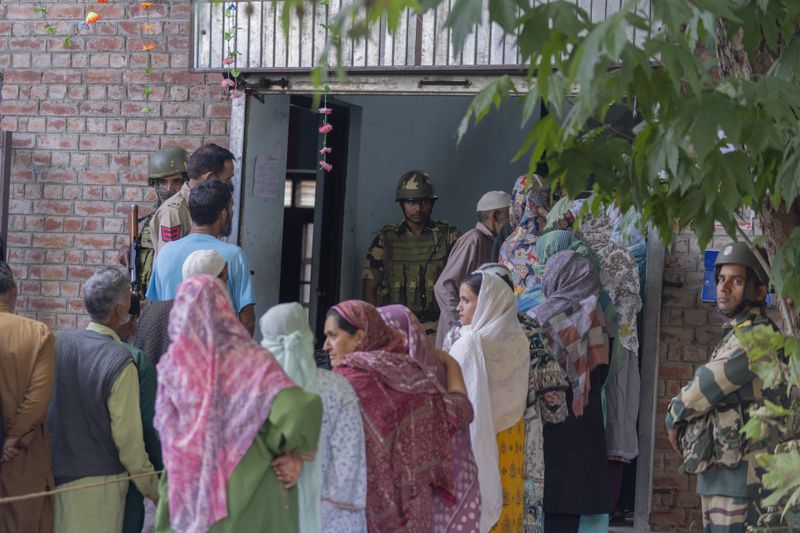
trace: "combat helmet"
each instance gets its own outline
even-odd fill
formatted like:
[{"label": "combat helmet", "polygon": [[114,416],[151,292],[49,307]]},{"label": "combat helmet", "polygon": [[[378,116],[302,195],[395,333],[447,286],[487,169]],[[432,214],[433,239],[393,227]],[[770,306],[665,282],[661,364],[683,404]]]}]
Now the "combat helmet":
[{"label": "combat helmet", "polygon": [[[747,244],[743,242],[734,242],[727,245],[718,253],[714,267],[715,279],[718,279],[721,267],[728,264],[744,266],[752,271],[761,284],[765,285],[769,285],[769,277],[766,271],[760,263]],[[761,308],[763,314],[766,301],[762,301],[754,302],[749,299],[750,289],[750,277],[748,276],[745,281],[744,290],[744,297],[737,307],[723,314],[729,317],[736,317],[747,308],[753,306],[757,306]]]},{"label": "combat helmet", "polygon": [[189,155],[183,148],[177,147],[170,147],[154,153],[150,156],[148,166],[148,186],[155,186],[157,179],[177,174],[184,174],[184,179],[188,179],[187,171]]},{"label": "combat helmet", "polygon": [[727,245],[719,252],[715,261],[715,274],[718,274],[720,267],[727,264],[732,264],[744,266],[751,269],[761,284],[769,285],[769,276],[761,264],[745,242],[734,242]]},{"label": "combat helmet", "polygon": [[412,170],[402,175],[399,180],[396,191],[396,201],[416,199],[429,199],[434,200],[438,198],[435,193],[433,181],[429,174],[420,170]]}]

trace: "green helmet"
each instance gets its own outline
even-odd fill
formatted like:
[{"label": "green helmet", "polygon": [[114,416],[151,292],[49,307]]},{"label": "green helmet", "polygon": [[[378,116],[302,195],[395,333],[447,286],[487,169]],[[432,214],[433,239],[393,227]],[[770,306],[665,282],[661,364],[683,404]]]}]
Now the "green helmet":
[{"label": "green helmet", "polygon": [[745,242],[734,242],[727,245],[719,252],[715,261],[715,272],[718,273],[719,269],[722,265],[731,264],[739,265],[747,267],[751,269],[761,283],[765,285],[769,284],[769,276],[763,267]]},{"label": "green helmet", "polygon": [[188,179],[187,175],[188,161],[188,153],[183,148],[177,147],[171,147],[159,151],[152,154],[149,159],[148,170],[148,185],[154,186],[157,179],[177,174],[184,174],[184,179]]},{"label": "green helmet", "polygon": [[396,201],[415,199],[437,199],[433,182],[429,174],[423,171],[417,170],[412,170],[402,175],[398,183],[396,191]]}]

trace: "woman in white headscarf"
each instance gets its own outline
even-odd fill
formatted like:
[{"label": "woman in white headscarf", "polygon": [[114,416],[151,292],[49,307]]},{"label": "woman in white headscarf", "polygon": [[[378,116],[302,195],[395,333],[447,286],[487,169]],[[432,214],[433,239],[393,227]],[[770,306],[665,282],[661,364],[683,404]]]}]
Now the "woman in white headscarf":
[{"label": "woman in white headscarf", "polygon": [[454,326],[445,341],[444,348],[458,361],[461,366],[469,397],[475,411],[475,417],[470,427],[474,455],[477,464],[481,498],[482,499],[480,531],[515,532],[523,531],[524,499],[524,461],[525,439],[524,415],[528,390],[529,362],[529,342],[517,319],[517,305],[512,289],[498,275],[488,272],[478,272],[470,275],[460,284],[459,326]]},{"label": "woman in white headscarf", "polygon": [[299,482],[300,533],[357,533],[366,531],[366,461],[363,425],[357,396],[347,380],[329,371],[316,368],[314,356],[314,339],[303,307],[297,303],[275,305],[260,318],[262,346],[271,352],[289,377],[305,391],[321,395],[323,406],[322,428],[316,459],[305,463]]}]

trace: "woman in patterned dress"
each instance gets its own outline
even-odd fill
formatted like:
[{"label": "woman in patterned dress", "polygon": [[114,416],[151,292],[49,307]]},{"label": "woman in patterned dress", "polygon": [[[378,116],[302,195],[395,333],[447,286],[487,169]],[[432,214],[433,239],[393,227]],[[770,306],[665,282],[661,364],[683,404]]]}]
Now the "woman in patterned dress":
[{"label": "woman in patterned dress", "polygon": [[[434,495],[434,505],[433,528],[434,533],[475,533],[479,532],[480,512],[480,493],[478,485],[477,468],[472,450],[469,428],[465,427],[455,431],[452,437],[454,449],[454,485],[453,498],[441,492]],[[436,377],[442,387],[448,387],[445,365],[440,362],[440,358],[449,359],[445,352],[438,351],[413,313],[403,305],[391,305],[378,308],[385,322],[407,336],[407,347],[409,354],[422,364],[428,372]],[[459,390],[466,394],[462,377],[459,383]]]},{"label": "woman in patterned dress", "polygon": [[428,373],[421,364],[407,353],[406,336],[386,324],[375,307],[363,301],[350,300],[336,305],[329,311],[325,324],[325,349],[329,352],[334,371],[348,380],[359,398],[364,425],[368,476],[367,507],[367,527],[370,532],[424,532],[433,530],[434,494],[438,492],[454,497],[452,430],[467,427],[473,418],[473,409],[466,395],[458,364],[450,357],[439,359],[446,365],[448,390],[444,390],[433,375]]}]

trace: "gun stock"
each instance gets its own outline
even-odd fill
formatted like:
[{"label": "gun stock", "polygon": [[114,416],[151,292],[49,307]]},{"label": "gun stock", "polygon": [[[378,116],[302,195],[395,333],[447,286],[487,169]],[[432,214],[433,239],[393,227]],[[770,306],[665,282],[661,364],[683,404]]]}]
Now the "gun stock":
[{"label": "gun stock", "polygon": [[130,280],[132,291],[138,295],[140,289],[139,284],[138,259],[138,240],[139,236],[138,227],[138,205],[134,204],[131,208],[129,219],[129,231],[130,245],[128,265],[130,276]]}]

